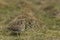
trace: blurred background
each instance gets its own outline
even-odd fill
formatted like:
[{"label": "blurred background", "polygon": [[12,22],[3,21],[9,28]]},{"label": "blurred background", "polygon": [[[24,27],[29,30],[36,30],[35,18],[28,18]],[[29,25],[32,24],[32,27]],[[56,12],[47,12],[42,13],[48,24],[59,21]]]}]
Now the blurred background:
[{"label": "blurred background", "polygon": [[[0,40],[60,40],[60,0],[0,0]],[[39,26],[38,27],[37,26],[32,28],[29,28],[22,32],[20,35],[16,36],[9,35],[10,31],[7,31],[7,29],[6,29],[7,26],[10,25],[10,22],[13,22],[13,20],[15,20],[15,18],[18,18],[20,16],[21,17],[20,15],[23,15],[22,18],[23,19],[24,15],[26,16],[27,19],[28,19],[27,22],[28,22],[29,18],[31,18],[34,21],[35,19],[37,21],[35,24],[33,24],[35,26],[37,24],[37,22],[40,22],[38,23]],[[33,23],[32,21],[31,23]],[[18,19],[16,20],[17,21]],[[30,21],[29,22],[30,22]]]}]

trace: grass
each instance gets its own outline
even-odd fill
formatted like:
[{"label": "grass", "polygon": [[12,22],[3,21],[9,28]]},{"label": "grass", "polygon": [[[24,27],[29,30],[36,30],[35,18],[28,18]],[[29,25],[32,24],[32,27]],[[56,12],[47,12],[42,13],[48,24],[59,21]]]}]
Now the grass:
[{"label": "grass", "polygon": [[[51,0],[0,0],[0,40],[60,40],[60,16],[58,16],[60,13],[60,0],[56,0],[58,1],[54,0],[49,1]],[[10,35],[9,36],[10,32],[11,31],[7,31],[6,27],[9,23],[10,22],[16,17],[21,14],[25,14],[27,12],[32,12],[33,15],[34,13],[34,15],[37,19],[37,21],[38,19],[41,25],[38,27],[40,28],[36,27],[38,28],[34,28],[28,29],[23,32],[21,32],[21,34],[16,36]],[[52,7],[52,6],[54,7],[49,9],[49,7]],[[56,15],[53,14],[56,13]],[[39,3],[39,1],[40,1],[40,2]],[[55,10],[57,11],[54,11]]]}]

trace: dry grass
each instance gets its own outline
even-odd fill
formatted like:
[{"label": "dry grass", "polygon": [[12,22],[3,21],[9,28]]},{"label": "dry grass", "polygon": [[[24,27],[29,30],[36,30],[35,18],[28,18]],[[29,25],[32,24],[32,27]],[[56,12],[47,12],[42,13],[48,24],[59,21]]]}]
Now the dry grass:
[{"label": "dry grass", "polygon": [[[0,0],[0,40],[60,40],[60,0]],[[22,22],[25,26],[25,28],[22,24],[23,28],[22,29],[24,28],[24,31],[21,32],[20,35],[10,35],[11,31],[10,31],[5,28],[13,26],[14,23],[14,27],[17,26],[18,20],[20,24],[21,21],[19,20],[24,19],[24,21]],[[19,24],[19,30],[20,28],[21,24],[20,26]],[[38,26],[39,27],[36,26],[37,24]],[[24,22],[25,20],[25,24]],[[33,27],[34,26],[36,27]]]}]

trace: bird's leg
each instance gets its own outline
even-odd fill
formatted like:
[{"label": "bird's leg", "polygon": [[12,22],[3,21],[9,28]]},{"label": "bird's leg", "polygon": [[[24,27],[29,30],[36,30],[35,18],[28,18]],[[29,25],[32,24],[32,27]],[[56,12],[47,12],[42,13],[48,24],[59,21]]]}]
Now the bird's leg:
[{"label": "bird's leg", "polygon": [[17,40],[19,40],[20,36],[20,35],[17,31]]}]

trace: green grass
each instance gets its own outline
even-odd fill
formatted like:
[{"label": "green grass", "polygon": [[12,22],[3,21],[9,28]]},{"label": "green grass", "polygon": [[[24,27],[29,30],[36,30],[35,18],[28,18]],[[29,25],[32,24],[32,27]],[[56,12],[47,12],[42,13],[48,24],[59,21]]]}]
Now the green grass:
[{"label": "green grass", "polygon": [[[54,10],[60,11],[60,0],[58,0],[56,1],[56,0],[53,0],[50,3],[49,0],[45,0],[45,1],[41,0],[40,4],[38,3],[39,2],[39,0],[3,0],[3,1],[0,1],[2,7],[0,7],[0,40],[60,40],[60,15],[59,18],[56,17],[58,16],[58,13],[56,13],[57,15],[53,15],[53,14],[55,11]],[[31,11],[33,11],[35,17],[36,16],[37,19],[39,20],[41,25],[39,26],[40,28],[37,27],[37,28],[28,29],[27,30],[21,33],[21,35],[17,35],[17,36],[9,35],[10,34],[10,31],[8,32],[7,29],[5,29],[6,27],[9,24],[10,21],[12,21],[16,16],[22,14],[22,11],[26,11],[27,12],[29,10],[29,11],[31,10]],[[54,8],[51,9],[51,10],[50,9],[47,10],[48,9],[44,10],[46,7],[51,6],[53,5]],[[24,2],[28,4],[23,4]],[[28,10],[24,8],[28,8]],[[6,4],[4,4],[5,2]],[[24,14],[25,12],[23,12]],[[22,2],[22,5],[21,2]],[[29,5],[31,5],[29,6]],[[30,7],[30,6],[32,6]],[[49,12],[48,11],[49,10]],[[59,13],[60,14],[60,12]],[[6,5],[7,4],[7,5]],[[3,5],[3,6],[2,6]],[[52,11],[51,11],[52,10]]]}]

